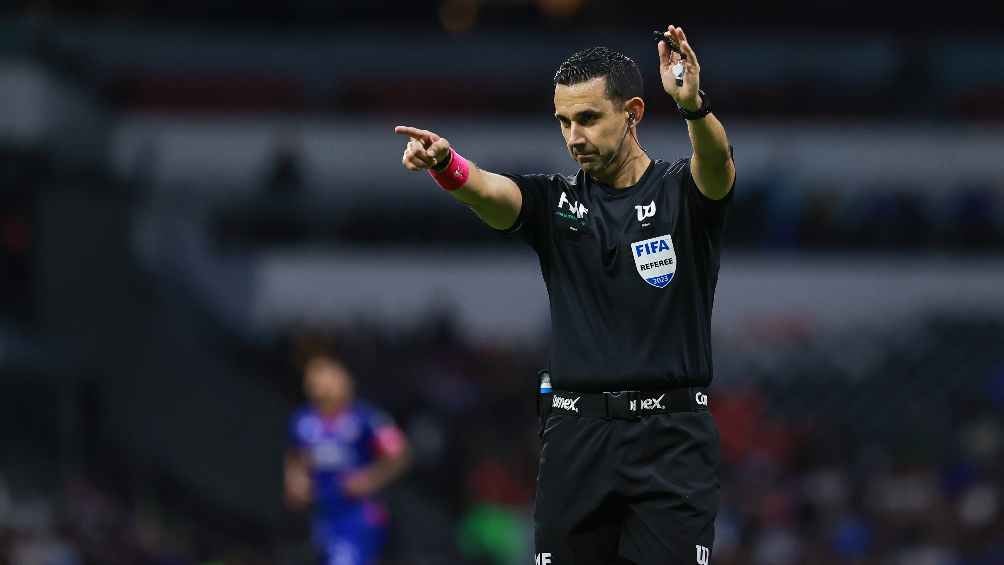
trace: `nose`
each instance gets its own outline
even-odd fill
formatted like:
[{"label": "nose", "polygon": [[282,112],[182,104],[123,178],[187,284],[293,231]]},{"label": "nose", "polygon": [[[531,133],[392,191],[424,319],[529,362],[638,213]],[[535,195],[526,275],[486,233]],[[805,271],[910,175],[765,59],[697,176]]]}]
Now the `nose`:
[{"label": "nose", "polygon": [[582,128],[573,122],[570,126],[570,141],[573,142],[577,141],[581,141]]},{"label": "nose", "polygon": [[568,142],[569,148],[580,148],[585,145],[586,139],[582,134],[583,132],[582,128],[573,123],[570,127]]}]

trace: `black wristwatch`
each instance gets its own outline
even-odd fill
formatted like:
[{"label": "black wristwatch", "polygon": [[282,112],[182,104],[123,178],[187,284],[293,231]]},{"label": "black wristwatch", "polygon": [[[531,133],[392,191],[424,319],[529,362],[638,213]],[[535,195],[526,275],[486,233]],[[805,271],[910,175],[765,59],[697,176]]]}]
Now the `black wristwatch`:
[{"label": "black wristwatch", "polygon": [[709,97],[704,91],[699,89],[698,93],[699,93],[701,100],[701,106],[696,110],[692,111],[688,110],[677,104],[677,108],[680,114],[687,120],[695,120],[703,118],[712,111]]}]

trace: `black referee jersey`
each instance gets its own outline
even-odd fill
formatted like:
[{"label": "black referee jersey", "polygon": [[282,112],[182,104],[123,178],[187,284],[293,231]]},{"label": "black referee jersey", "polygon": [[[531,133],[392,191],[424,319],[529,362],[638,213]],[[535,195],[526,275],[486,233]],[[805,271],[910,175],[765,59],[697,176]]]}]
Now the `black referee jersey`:
[{"label": "black referee jersey", "polygon": [[589,392],[665,389],[686,386],[707,386],[713,378],[710,323],[719,266],[721,237],[732,193],[717,202],[702,195],[691,176],[688,158],[673,163],[654,159],[636,185],[620,189],[601,184],[580,170],[574,177],[538,174],[506,176],[517,182],[524,201],[516,223],[506,231],[518,233],[538,254],[542,275],[549,293],[552,330],[550,369],[552,386],[556,389]]}]

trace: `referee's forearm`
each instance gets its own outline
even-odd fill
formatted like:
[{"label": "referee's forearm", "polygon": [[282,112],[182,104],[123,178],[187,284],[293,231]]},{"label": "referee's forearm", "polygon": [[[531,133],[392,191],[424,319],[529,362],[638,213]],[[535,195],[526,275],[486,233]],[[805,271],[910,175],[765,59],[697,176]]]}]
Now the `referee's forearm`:
[{"label": "referee's forearm", "polygon": [[479,204],[486,200],[490,192],[490,187],[486,181],[487,179],[485,172],[472,161],[468,161],[470,165],[470,171],[468,180],[462,187],[450,193],[454,198],[463,203],[469,205],[474,205]]},{"label": "referee's forearm", "polygon": [[496,229],[507,229],[513,225],[519,214],[522,198],[518,188],[513,181],[506,177],[489,172],[479,168],[472,163],[469,180],[460,188],[451,192],[452,197],[467,205],[488,225]]}]

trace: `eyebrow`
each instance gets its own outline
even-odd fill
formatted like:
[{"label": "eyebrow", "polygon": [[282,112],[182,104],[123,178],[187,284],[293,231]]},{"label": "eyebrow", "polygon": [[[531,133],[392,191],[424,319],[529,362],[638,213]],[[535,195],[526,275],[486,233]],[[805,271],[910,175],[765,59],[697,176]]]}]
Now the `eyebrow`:
[{"label": "eyebrow", "polygon": [[[583,118],[592,117],[597,117],[601,115],[602,111],[591,109],[587,109],[578,112],[573,115],[573,119],[580,120]],[[559,113],[555,113],[554,117],[557,119],[568,119],[567,117]]]}]

